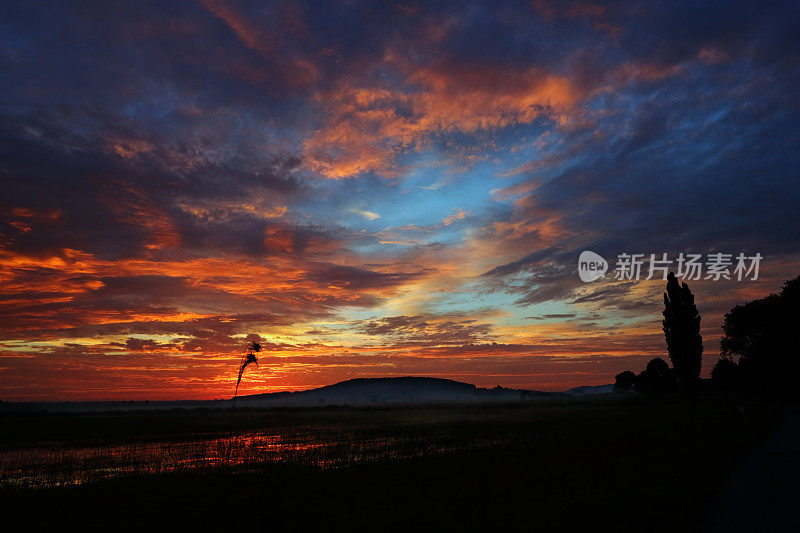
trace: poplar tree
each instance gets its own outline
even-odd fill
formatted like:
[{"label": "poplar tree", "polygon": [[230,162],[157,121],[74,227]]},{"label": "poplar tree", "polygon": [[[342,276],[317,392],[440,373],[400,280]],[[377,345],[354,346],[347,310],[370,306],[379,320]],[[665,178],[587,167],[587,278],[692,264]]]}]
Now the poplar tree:
[{"label": "poplar tree", "polygon": [[685,282],[680,285],[674,273],[669,272],[664,300],[665,308],[663,312],[664,317],[662,324],[670,360],[675,370],[681,387],[686,391],[693,390],[699,378],[703,348],[700,326],[701,317],[694,303],[694,296]]}]

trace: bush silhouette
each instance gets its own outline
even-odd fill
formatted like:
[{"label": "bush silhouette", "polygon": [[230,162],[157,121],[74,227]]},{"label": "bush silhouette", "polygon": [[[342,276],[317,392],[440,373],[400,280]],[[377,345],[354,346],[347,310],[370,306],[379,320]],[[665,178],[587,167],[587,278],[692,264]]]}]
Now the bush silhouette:
[{"label": "bush silhouette", "polygon": [[627,370],[615,376],[615,382],[613,390],[617,392],[634,390],[636,383],[636,375],[631,371]]},{"label": "bush silhouette", "polygon": [[723,356],[718,360],[711,373],[711,377],[713,382],[726,390],[730,390],[738,388],[740,384],[740,370],[736,362],[731,357]]},{"label": "bush silhouette", "polygon": [[665,309],[662,313],[664,317],[662,324],[667,346],[668,353],[681,387],[685,390],[693,390],[699,378],[703,348],[700,326],[701,318],[694,303],[694,297],[686,283],[679,284],[674,274],[670,272],[664,297]]},{"label": "bush silhouette", "polygon": [[636,376],[636,390],[642,394],[653,395],[662,395],[677,391],[677,384],[676,373],[662,358],[653,358],[647,365],[645,369]]}]

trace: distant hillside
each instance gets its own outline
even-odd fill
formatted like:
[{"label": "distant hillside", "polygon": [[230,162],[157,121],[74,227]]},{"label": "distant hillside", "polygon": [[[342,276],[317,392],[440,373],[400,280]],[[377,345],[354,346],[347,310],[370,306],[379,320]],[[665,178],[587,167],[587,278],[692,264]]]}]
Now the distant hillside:
[{"label": "distant hillside", "polygon": [[290,405],[330,405],[384,403],[483,401],[513,401],[522,399],[524,394],[534,392],[498,387],[490,389],[477,387],[471,384],[447,379],[427,377],[394,377],[390,378],[364,378],[352,379],[331,385],[305,391],[273,393],[243,396],[236,401],[239,405],[261,405],[265,404]]},{"label": "distant hillside", "polygon": [[614,384],[608,384],[604,385],[588,386],[583,386],[575,387],[564,392],[564,394],[575,396],[592,395],[601,394],[605,394],[613,392]]},{"label": "distant hillside", "polygon": [[[357,378],[314,389],[294,392],[284,392],[239,396],[236,401],[237,407],[301,407],[306,406],[428,403],[479,402],[508,402],[610,393],[614,385],[587,386],[574,388],[564,392],[547,392],[499,387],[481,388],[471,384],[448,379],[410,376],[385,378]],[[25,411],[60,412],[127,411],[170,409],[222,409],[232,407],[231,398],[205,401],[115,401],[93,402],[0,402],[0,412]]]}]

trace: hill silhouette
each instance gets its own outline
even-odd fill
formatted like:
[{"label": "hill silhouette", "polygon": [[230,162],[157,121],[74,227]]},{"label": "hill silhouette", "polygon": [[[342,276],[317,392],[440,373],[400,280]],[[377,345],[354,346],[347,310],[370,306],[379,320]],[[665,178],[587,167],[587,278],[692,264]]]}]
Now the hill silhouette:
[{"label": "hill silhouette", "polygon": [[[404,377],[356,378],[317,388],[302,391],[266,393],[238,396],[236,407],[291,407],[386,404],[421,404],[462,402],[469,403],[524,401],[538,399],[604,394],[612,391],[613,385],[580,386],[561,392],[550,392],[500,387],[482,388],[472,384],[444,378],[405,376]],[[173,409],[226,409],[232,406],[232,398],[210,400],[118,401],[12,402],[0,401],[0,412],[82,412],[143,411]]]},{"label": "hill silhouette", "polygon": [[408,376],[402,377],[368,378],[356,378],[330,385],[303,391],[270,393],[242,396],[236,401],[243,405],[268,403],[297,405],[324,404],[334,405],[341,404],[430,402],[477,401],[497,400],[502,401],[512,401],[521,399],[525,393],[535,392],[500,387],[490,388],[481,388],[471,384],[443,378]]}]

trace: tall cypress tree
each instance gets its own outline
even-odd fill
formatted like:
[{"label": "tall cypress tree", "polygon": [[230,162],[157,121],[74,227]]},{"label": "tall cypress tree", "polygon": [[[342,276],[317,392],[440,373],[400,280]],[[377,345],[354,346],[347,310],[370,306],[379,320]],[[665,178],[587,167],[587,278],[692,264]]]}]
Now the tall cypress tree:
[{"label": "tall cypress tree", "polygon": [[670,359],[682,388],[688,391],[692,391],[700,375],[703,346],[700,331],[700,324],[701,318],[694,303],[694,297],[686,283],[679,284],[675,274],[670,272],[664,296],[665,309],[663,313],[664,318],[662,324]]}]

